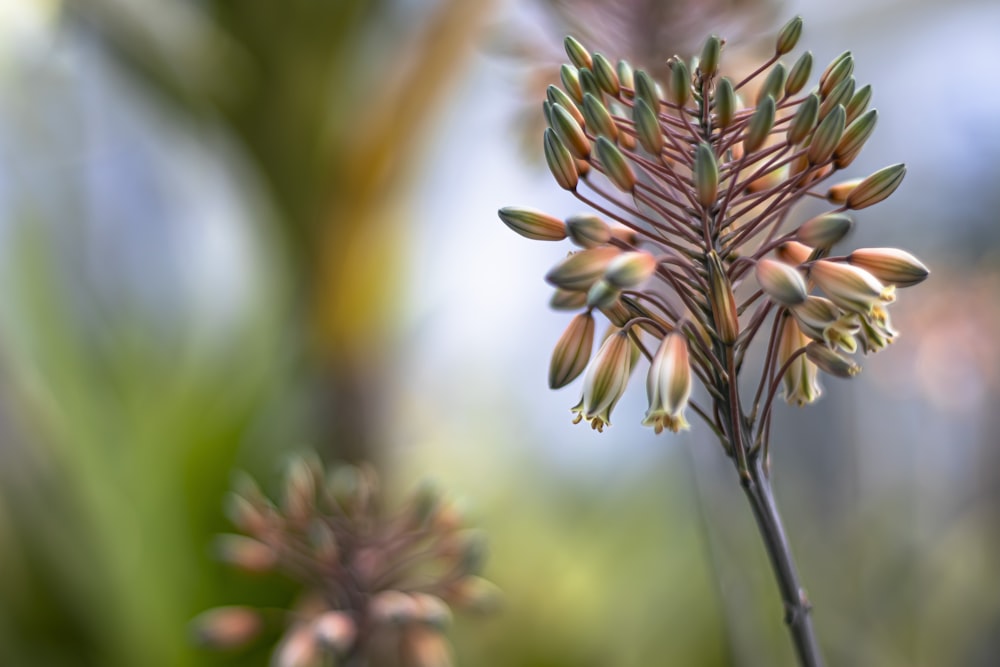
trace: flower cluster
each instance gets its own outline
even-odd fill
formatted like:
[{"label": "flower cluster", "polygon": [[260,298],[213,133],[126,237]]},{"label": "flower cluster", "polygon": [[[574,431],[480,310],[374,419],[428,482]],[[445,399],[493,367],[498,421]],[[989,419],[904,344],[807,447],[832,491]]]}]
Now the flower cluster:
[{"label": "flower cluster", "polygon": [[[499,598],[494,585],[478,576],[485,557],[485,545],[479,532],[463,530],[459,513],[430,487],[421,488],[397,513],[386,517],[381,510],[376,477],[370,468],[339,467],[327,475],[317,461],[297,460],[290,466],[280,507],[267,499],[250,478],[244,478],[227,503],[231,520],[245,535],[222,535],[217,543],[220,558],[249,573],[279,571],[299,582],[303,589],[295,608],[279,614],[277,620],[286,630],[273,655],[276,667],[310,667],[318,664],[425,667],[449,667],[452,663],[444,632],[451,618],[450,607],[489,612]],[[234,606],[208,610],[193,621],[194,634],[204,644],[219,648],[236,648],[256,638],[275,615],[248,607]]]},{"label": "flower cluster", "polygon": [[[766,438],[771,404],[783,383],[785,400],[802,406],[819,398],[818,371],[847,378],[860,370],[851,354],[880,351],[896,337],[886,309],[897,289],[921,282],[929,272],[913,255],[894,248],[866,248],[843,254],[833,252],[855,225],[851,214],[887,199],[903,181],[905,166],[892,165],[865,177],[822,188],[821,182],[851,165],[875,128],[878,112],[869,108],[871,85],[859,86],[853,77],[854,59],[848,51],[834,60],[808,89],[813,57],[805,51],[789,67],[781,59],[794,50],[803,26],[797,17],[781,29],[771,57],[747,77],[734,83],[720,68],[724,41],[709,36],[698,59],[670,58],[663,83],[624,61],[613,62],[569,37],[564,41],[570,62],[561,67],[561,87],[549,86],[543,109],[548,126],[543,137],[544,156],[557,183],[592,210],[563,220],[531,208],[505,207],[498,212],[504,223],[525,238],[549,241],[568,239],[579,248],[557,263],[545,278],[556,289],[550,304],[558,310],[580,310],[556,345],[549,373],[550,387],[558,389],[584,373],[583,396],[572,412],[598,430],[609,424],[612,410],[625,391],[640,354],[649,359],[646,424],[658,431],[687,429],[686,408],[693,408],[737,454]],[[747,351],[761,331],[770,333],[761,346],[765,362],[752,404],[744,408],[737,380]],[[792,210],[806,198],[829,202],[832,209],[803,222],[792,222]],[[608,318],[610,329],[592,360],[596,311]],[[699,406],[690,399],[693,377],[698,378],[712,400],[712,409]]]}]

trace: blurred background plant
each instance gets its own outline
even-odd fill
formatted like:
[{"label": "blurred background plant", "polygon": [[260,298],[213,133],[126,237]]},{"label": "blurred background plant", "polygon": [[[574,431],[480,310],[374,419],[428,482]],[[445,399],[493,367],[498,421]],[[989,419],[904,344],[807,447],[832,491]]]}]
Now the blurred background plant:
[{"label": "blurred background plant", "polygon": [[[666,443],[625,420],[597,439],[551,416],[573,399],[544,390],[547,356],[564,319],[549,313],[538,282],[551,260],[546,249],[527,249],[495,222],[495,210],[510,198],[564,216],[578,211],[569,199],[552,192],[544,164],[526,172],[512,119],[527,103],[538,118],[537,82],[557,82],[558,74],[501,57],[525,42],[558,46],[578,24],[612,26],[610,9],[550,11],[533,0],[486,3],[422,0],[257,2],[118,0],[3,0],[0,4],[0,359],[0,665],[265,665],[271,646],[220,655],[190,645],[186,625],[199,611],[223,604],[288,607],[296,597],[293,582],[243,576],[210,559],[211,535],[229,529],[220,507],[234,466],[248,470],[272,491],[290,451],[314,446],[327,459],[376,460],[390,496],[429,475],[470,503],[473,521],[491,536],[489,576],[505,590],[505,614],[485,621],[457,618],[453,635],[457,662],[472,665],[714,665],[791,664],[764,555],[739,550],[756,539],[725,467],[697,433]],[[1000,626],[1000,456],[995,405],[1000,397],[997,192],[1000,133],[992,119],[1000,8],[977,0],[825,3],[801,1],[781,7],[780,18],[802,13],[817,63],[850,47],[876,92],[882,122],[853,169],[865,176],[890,157],[908,164],[907,180],[873,225],[856,229],[856,246],[880,246],[899,238],[936,271],[916,302],[899,303],[892,316],[904,336],[850,383],[829,383],[820,406],[776,413],[786,438],[773,444],[790,526],[831,664],[992,665]],[[688,55],[710,31],[731,36],[727,51],[767,49],[780,14],[771,4],[753,4],[723,19],[703,14],[672,38],[650,39],[654,21],[634,22],[608,43],[662,43],[663,55]],[[645,406],[626,397],[616,410],[641,415]]]}]

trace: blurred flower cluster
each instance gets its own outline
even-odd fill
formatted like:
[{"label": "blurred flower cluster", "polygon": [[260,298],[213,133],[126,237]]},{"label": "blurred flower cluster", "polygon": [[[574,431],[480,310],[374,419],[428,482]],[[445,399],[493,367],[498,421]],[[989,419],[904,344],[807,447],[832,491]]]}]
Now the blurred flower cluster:
[{"label": "blurred flower cluster", "polygon": [[[640,352],[650,360],[647,388],[649,408],[644,422],[659,431],[687,428],[684,410],[689,404],[733,449],[737,431],[754,428],[753,449],[766,439],[773,399],[783,381],[785,400],[802,406],[820,396],[817,371],[848,378],[860,370],[849,354],[882,350],[895,336],[885,306],[895,299],[895,289],[920,283],[929,271],[911,254],[892,248],[867,248],[836,256],[833,251],[855,224],[848,212],[867,208],[889,197],[904,179],[905,167],[901,163],[820,191],[818,184],[853,162],[876,126],[877,110],[868,109],[872,88],[855,83],[853,58],[848,51],[831,62],[812,89],[807,91],[813,60],[808,50],[787,67],[781,59],[795,48],[803,25],[797,17],[780,30],[772,56],[746,78],[734,82],[721,73],[722,39],[711,36],[696,59],[671,58],[665,83],[622,60],[615,63],[569,36],[565,43],[570,62],[560,68],[562,87],[549,86],[543,108],[548,125],[543,143],[546,160],[558,184],[595,211],[562,220],[533,209],[506,207],[499,216],[511,229],[528,238],[553,241],[568,238],[581,249],[558,262],[545,278],[557,290],[551,302],[556,309],[581,310],[556,345],[550,371],[550,386],[562,387],[586,371],[582,397],[573,411],[599,431],[610,422],[610,413],[623,394]],[[740,422],[737,380],[747,352],[759,332],[766,331],[764,368],[751,406]],[[792,209],[806,198],[826,199],[834,208],[806,221],[791,223]],[[612,327],[591,362],[595,310],[605,314]],[[705,409],[689,400],[694,375],[710,393],[714,409]]]},{"label": "blurred flower cluster", "polygon": [[272,621],[285,626],[284,635],[274,652],[273,663],[279,667],[304,667],[322,664],[379,666],[444,667],[453,664],[445,632],[451,620],[451,608],[483,612],[492,611],[499,599],[494,585],[478,576],[487,553],[481,533],[463,529],[459,512],[430,486],[421,487],[397,512],[387,516],[382,510],[378,482],[372,468],[344,466],[325,473],[321,463],[299,459],[290,466],[285,483],[283,500],[279,506],[267,499],[249,477],[242,478],[228,501],[229,518],[245,534],[221,535],[217,545],[220,558],[247,572],[279,571],[302,584],[302,592],[292,610],[275,612],[238,606],[209,609],[193,621],[193,630],[201,643],[217,648],[236,648],[254,640]]}]

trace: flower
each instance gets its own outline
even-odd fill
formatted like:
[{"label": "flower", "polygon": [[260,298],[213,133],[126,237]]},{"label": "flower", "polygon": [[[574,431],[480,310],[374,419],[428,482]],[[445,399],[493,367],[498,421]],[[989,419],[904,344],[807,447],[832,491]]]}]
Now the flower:
[{"label": "flower", "polygon": [[602,432],[605,425],[610,425],[610,413],[624,392],[630,375],[632,360],[631,342],[626,331],[619,330],[613,333],[605,340],[587,371],[584,382],[583,393],[579,403],[571,410],[576,414],[575,423],[585,420],[597,431]]},{"label": "flower", "polygon": [[667,429],[675,433],[690,428],[684,416],[684,411],[690,396],[692,385],[692,379],[687,340],[682,333],[672,332],[665,336],[652,360],[647,379],[647,390],[649,406],[642,424],[648,426],[652,426],[657,434]]},{"label": "flower", "polygon": [[785,317],[781,327],[777,357],[779,369],[792,359],[788,369],[782,377],[785,401],[790,404],[801,406],[814,402],[821,396],[822,391],[817,381],[817,366],[799,352],[809,344],[809,339],[803,334],[794,318]]}]

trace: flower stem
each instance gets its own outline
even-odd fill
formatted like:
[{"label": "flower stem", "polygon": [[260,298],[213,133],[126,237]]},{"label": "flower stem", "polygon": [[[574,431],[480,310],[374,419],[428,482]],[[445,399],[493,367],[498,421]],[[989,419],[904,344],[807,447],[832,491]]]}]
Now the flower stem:
[{"label": "flower stem", "polygon": [[802,587],[765,467],[762,456],[751,456],[750,479],[742,478],[744,491],[749,501],[776,577],[785,610],[785,622],[789,629],[801,667],[822,667],[823,663],[810,614],[811,606]]}]

